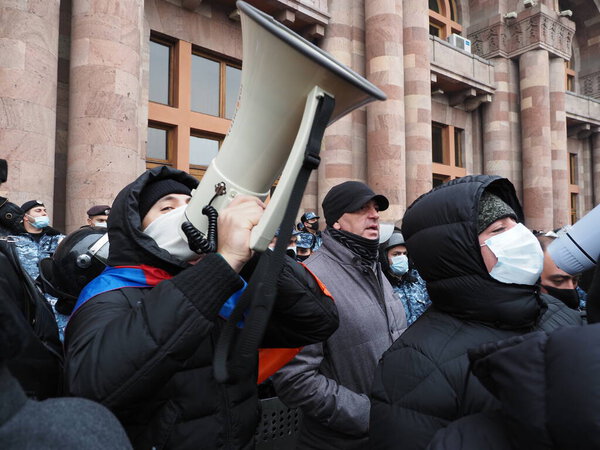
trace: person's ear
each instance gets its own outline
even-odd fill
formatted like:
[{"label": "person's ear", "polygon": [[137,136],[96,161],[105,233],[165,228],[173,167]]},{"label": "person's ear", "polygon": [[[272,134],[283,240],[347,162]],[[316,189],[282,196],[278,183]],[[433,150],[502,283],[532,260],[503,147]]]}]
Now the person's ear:
[{"label": "person's ear", "polygon": [[87,224],[91,226],[95,225],[94,224],[91,218],[88,217],[87,220]]},{"label": "person's ear", "polygon": [[337,230],[340,230],[341,228],[341,227],[339,223],[340,222],[336,222],[333,224],[333,228]]}]

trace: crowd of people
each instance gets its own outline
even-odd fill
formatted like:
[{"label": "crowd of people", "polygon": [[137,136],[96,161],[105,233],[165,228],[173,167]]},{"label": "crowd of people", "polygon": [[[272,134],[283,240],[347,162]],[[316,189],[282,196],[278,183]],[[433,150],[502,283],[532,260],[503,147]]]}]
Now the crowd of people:
[{"label": "crowd of people", "polygon": [[[304,211],[290,237],[282,268],[275,274],[277,295],[260,346],[264,349],[290,349],[267,364],[263,354],[250,355],[235,377],[222,384],[214,374],[217,345],[261,258],[275,257],[269,249],[262,254],[250,250],[250,235],[266,208],[260,199],[240,194],[218,214],[216,252],[194,252],[178,231],[197,181],[187,173],[164,166],[148,170],[120,191],[112,205],[96,205],[87,210],[87,224],[66,236],[52,228],[44,202],[35,199],[18,206],[0,197],[0,442],[3,448],[233,448],[252,448],[259,415],[259,387],[269,384],[269,393],[302,413],[295,449],[445,449],[596,448],[598,399],[595,390],[599,353],[589,344],[600,334],[600,325],[586,324],[586,309],[598,303],[600,271],[593,272],[590,283],[581,287],[579,277],[559,269],[546,248],[558,236],[556,230],[532,231],[524,227],[524,215],[513,185],[507,179],[490,175],[474,175],[452,180],[422,195],[410,205],[390,236],[380,236],[380,214],[389,207],[388,199],[361,182],[347,181],[331,188],[322,201],[323,231],[316,211]],[[236,329],[237,337],[253,316],[247,310]],[[274,251],[280,229],[269,247]]]}]

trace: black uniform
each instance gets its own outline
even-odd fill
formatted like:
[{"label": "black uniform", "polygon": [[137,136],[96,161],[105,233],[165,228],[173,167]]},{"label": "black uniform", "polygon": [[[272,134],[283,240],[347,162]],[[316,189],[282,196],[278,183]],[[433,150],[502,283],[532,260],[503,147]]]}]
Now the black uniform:
[{"label": "black uniform", "polygon": [[373,448],[421,449],[426,447],[437,430],[463,415],[492,409],[498,405],[494,398],[468,371],[467,350],[485,343],[523,334],[536,329],[551,330],[564,325],[577,325],[582,322],[577,312],[569,309],[556,298],[539,294],[538,286],[507,284],[496,281],[487,272],[481,254],[477,231],[478,205],[482,192],[487,189],[512,207],[520,221],[523,216],[514,189],[508,180],[493,176],[480,175],[461,178],[448,183],[422,196],[413,203],[404,216],[402,229],[410,255],[427,285],[432,305],[390,348],[383,356],[376,371],[372,393],[370,436]]},{"label": "black uniform", "polygon": [[[188,448],[192,449],[250,448],[257,421],[256,377],[249,377],[233,384],[219,385],[213,378],[213,353],[223,322],[217,315],[224,302],[242,286],[242,281],[220,255],[211,254],[193,266],[175,259],[141,231],[138,203],[140,191],[152,179],[173,178],[193,189],[198,181],[183,172],[161,167],[148,171],[118,194],[109,217],[110,266],[146,264],[165,271],[174,276],[152,288],[123,288],[98,295],[76,310],[69,323],[66,334],[67,370],[68,385],[71,393],[98,401],[107,406],[119,417],[136,448]],[[295,347],[325,339],[337,328],[337,312],[331,299],[323,295],[310,275],[298,270],[300,266],[290,260],[278,284],[288,286],[280,291],[263,347]]]}]

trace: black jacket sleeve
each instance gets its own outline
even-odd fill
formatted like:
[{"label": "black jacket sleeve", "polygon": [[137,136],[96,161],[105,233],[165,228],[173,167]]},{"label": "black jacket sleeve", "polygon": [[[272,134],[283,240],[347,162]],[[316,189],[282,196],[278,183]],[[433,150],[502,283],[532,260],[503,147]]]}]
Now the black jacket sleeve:
[{"label": "black jacket sleeve", "polygon": [[278,292],[269,323],[261,346],[265,348],[282,347],[297,347],[324,341],[337,329],[339,323],[337,309],[332,298],[325,294],[317,282],[316,278],[302,265],[286,255],[284,265],[277,284]]},{"label": "black jacket sleeve", "polygon": [[133,409],[154,389],[158,390],[173,374],[182,369],[201,343],[211,331],[220,308],[230,295],[241,288],[242,282],[239,277],[218,254],[208,256],[197,264],[152,288],[125,288],[100,294],[83,305],[73,314],[66,331],[66,372],[68,389],[71,394],[96,400],[122,413],[129,408]]}]

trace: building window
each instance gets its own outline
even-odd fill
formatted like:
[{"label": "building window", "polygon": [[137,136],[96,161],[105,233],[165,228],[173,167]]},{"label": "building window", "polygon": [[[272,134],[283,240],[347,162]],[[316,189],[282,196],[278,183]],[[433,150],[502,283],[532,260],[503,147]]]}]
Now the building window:
[{"label": "building window", "polygon": [[460,34],[462,33],[462,27],[458,22],[458,18],[456,4],[455,0],[429,0],[429,22],[430,34],[440,38],[445,39],[453,33]]},{"label": "building window", "polygon": [[236,109],[241,80],[241,68],[239,62],[205,53],[187,41],[175,40],[152,34],[150,45],[150,78],[148,120],[147,167],[165,164],[190,173],[201,179],[210,162],[216,154],[229,128]]},{"label": "building window", "polygon": [[464,130],[456,127],[437,123],[432,123],[432,160],[433,176],[432,178],[434,187],[452,179],[461,177],[466,175],[464,152]]},{"label": "building window", "polygon": [[566,90],[571,92],[575,92],[575,81],[576,73],[574,69],[573,55],[569,61],[565,61],[565,86]]},{"label": "building window", "polygon": [[571,224],[574,224],[578,219],[578,196],[579,192],[578,179],[577,173],[578,167],[577,154],[569,153],[569,182],[570,204],[570,214]]}]

